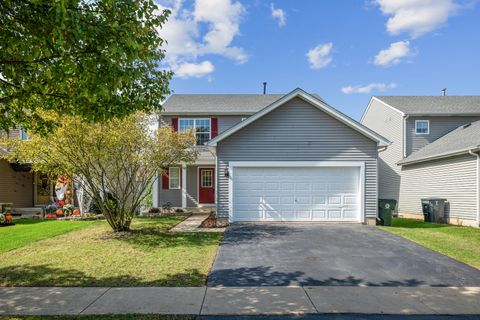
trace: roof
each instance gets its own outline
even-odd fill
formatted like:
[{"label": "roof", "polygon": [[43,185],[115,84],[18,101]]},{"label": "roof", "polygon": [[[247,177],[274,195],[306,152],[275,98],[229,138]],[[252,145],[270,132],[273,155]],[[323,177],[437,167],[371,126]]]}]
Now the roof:
[{"label": "roof", "polygon": [[470,115],[475,114],[480,115],[480,96],[374,96],[374,97],[406,115]]},{"label": "roof", "polygon": [[162,114],[167,115],[200,115],[223,114],[252,115],[285,95],[286,94],[172,94],[166,101],[163,106]]},{"label": "roof", "polygon": [[420,149],[399,162],[398,164],[403,165],[415,163],[462,154],[467,153],[471,150],[478,151],[480,148],[480,120],[475,122],[461,126],[436,140]]},{"label": "roof", "polygon": [[334,108],[329,105],[317,95],[310,94],[299,88],[297,88],[264,108],[253,115],[226,130],[219,135],[208,142],[207,146],[213,147],[217,145],[217,143],[253,122],[279,107],[289,101],[297,97],[301,98],[321,110],[369,138],[377,142],[378,146],[388,146],[391,142],[385,138],[353,119]]}]

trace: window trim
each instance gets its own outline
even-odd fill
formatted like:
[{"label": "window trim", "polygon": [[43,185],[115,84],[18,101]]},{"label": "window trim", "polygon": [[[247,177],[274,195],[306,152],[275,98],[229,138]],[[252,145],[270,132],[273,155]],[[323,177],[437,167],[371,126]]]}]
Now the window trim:
[{"label": "window trim", "polygon": [[[168,186],[170,190],[177,190],[181,189],[181,168],[176,166],[174,166],[168,168],[169,185]],[[178,169],[178,187],[172,187],[172,178],[171,180],[172,175],[171,170],[173,169]]]},{"label": "window trim", "polygon": [[[415,134],[418,135],[429,135],[430,133],[430,120],[415,120]],[[417,123],[421,123],[422,122],[426,122],[427,124],[427,132],[418,132],[417,129]]]},{"label": "window trim", "polygon": [[[23,141],[29,141],[30,139],[30,138],[27,133],[25,129],[24,128],[20,128],[20,139]],[[25,136],[25,140],[24,138]]]},{"label": "window trim", "polygon": [[[195,137],[197,137],[196,134],[196,121],[199,120],[208,120],[209,122],[209,138],[207,142],[211,140],[212,138],[212,122],[211,118],[178,118],[178,131],[181,132],[183,131],[180,131],[181,125],[180,125],[182,120],[193,120],[193,125]],[[195,146],[202,146],[205,144],[202,144],[200,145],[195,142]]]}]

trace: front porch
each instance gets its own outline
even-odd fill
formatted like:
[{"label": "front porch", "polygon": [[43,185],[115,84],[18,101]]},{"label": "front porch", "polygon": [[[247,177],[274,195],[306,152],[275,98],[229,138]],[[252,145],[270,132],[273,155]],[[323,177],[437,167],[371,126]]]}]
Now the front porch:
[{"label": "front porch", "polygon": [[191,165],[183,164],[175,165],[165,168],[164,174],[157,179],[153,186],[153,206],[159,208],[166,207],[193,208],[216,208],[215,192],[216,186],[216,170],[215,159],[211,153],[204,148],[200,153],[199,157],[195,163]]}]

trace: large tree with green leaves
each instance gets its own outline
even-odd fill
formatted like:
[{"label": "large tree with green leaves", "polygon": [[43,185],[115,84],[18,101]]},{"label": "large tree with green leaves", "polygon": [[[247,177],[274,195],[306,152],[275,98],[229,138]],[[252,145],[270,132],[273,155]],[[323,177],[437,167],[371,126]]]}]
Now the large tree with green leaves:
[{"label": "large tree with green leaves", "polygon": [[2,157],[13,162],[28,162],[32,164],[32,170],[50,175],[51,177],[62,176],[70,176],[77,186],[81,185],[86,193],[97,205],[114,231],[127,231],[133,218],[139,212],[140,206],[147,194],[147,190],[159,173],[165,173],[162,169],[174,164],[195,162],[197,151],[192,146],[196,139],[191,133],[179,133],[166,126],[153,131],[151,120],[140,113],[119,119],[115,118],[102,123],[85,123],[77,117],[69,116],[57,118],[58,125],[49,136],[32,133],[29,141],[4,138],[0,140],[0,146],[10,151]]},{"label": "large tree with green leaves", "polygon": [[159,11],[154,0],[0,0],[0,127],[6,130],[17,125],[40,132],[51,130],[53,123],[42,117],[42,109],[64,115],[73,115],[87,122],[99,122],[115,117],[123,117],[138,111],[152,111],[161,109],[161,102],[169,92],[168,85],[172,73],[160,68],[159,64],[164,57],[163,41],[157,31],[165,24],[169,11]]}]

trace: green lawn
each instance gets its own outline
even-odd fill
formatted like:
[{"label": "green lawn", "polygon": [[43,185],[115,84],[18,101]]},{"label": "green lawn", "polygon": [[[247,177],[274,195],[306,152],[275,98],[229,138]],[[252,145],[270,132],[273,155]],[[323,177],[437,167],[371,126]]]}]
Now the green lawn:
[{"label": "green lawn", "polygon": [[95,222],[91,221],[65,221],[55,220],[21,219],[19,220],[14,220],[15,225],[11,226],[0,227],[0,253],[24,246],[39,240],[51,238],[68,232],[86,227]]},{"label": "green lawn", "polygon": [[70,316],[0,316],[0,320],[60,320],[125,320],[191,320],[195,319],[195,316],[183,315],[151,315],[147,314],[143,315],[137,314],[131,314],[129,315],[92,315]]},{"label": "green lawn", "polygon": [[442,224],[426,223],[419,220],[399,218],[394,218],[392,227],[379,227],[385,230],[397,234],[433,250],[480,269],[480,229],[478,228],[457,226]]},{"label": "green lawn", "polygon": [[136,218],[132,224],[132,233],[113,234],[106,222],[95,222],[88,227],[44,240],[31,243],[25,246],[0,254],[0,286],[200,286],[205,285],[206,276],[212,264],[221,237],[220,233],[201,232],[197,233],[179,233],[169,232],[168,228],[182,221],[185,217],[176,216],[157,218]]}]

